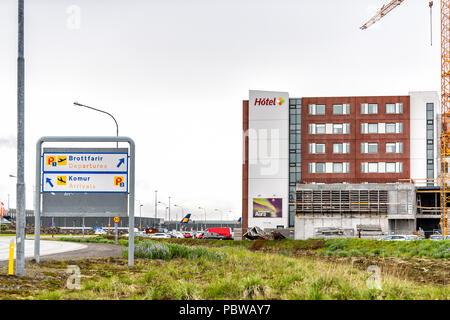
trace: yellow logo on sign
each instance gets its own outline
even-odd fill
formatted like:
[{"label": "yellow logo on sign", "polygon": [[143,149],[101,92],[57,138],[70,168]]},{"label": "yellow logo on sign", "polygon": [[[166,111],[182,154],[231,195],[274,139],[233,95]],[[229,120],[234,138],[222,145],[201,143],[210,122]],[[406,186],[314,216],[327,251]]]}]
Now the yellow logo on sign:
[{"label": "yellow logo on sign", "polygon": [[119,223],[120,221],[120,217],[114,217],[113,220],[115,223]]},{"label": "yellow logo on sign", "polygon": [[67,165],[67,156],[58,156],[57,159],[57,164],[60,165]]},{"label": "yellow logo on sign", "polygon": [[114,185],[117,186],[123,187],[124,185],[124,177],[122,176],[115,176],[114,179]]},{"label": "yellow logo on sign", "polygon": [[67,183],[67,176],[57,176],[57,185],[66,185]]}]

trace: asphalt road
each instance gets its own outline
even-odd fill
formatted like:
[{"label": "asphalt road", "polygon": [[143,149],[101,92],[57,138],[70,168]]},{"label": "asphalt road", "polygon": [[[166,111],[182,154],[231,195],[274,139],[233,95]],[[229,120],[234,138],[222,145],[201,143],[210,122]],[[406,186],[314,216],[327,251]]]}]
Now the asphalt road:
[{"label": "asphalt road", "polygon": [[[41,256],[55,255],[65,253],[79,251],[87,248],[87,244],[69,242],[55,241],[50,241],[40,240],[40,252]],[[7,261],[9,258],[9,251],[10,241],[17,239],[13,236],[11,237],[0,237],[0,262]],[[34,240],[25,240],[25,258],[34,258]]]}]

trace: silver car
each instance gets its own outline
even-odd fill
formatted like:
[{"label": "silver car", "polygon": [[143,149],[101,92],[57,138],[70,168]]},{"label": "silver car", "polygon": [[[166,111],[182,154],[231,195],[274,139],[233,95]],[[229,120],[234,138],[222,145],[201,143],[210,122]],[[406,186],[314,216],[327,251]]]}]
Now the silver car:
[{"label": "silver car", "polygon": [[170,235],[163,233],[155,233],[153,234],[149,234],[148,237],[153,238],[170,238]]},{"label": "silver car", "polygon": [[380,239],[380,241],[408,241],[407,236],[401,235],[388,235],[390,236],[386,236]]},{"label": "silver car", "polygon": [[450,240],[450,235],[445,235],[447,236],[441,235],[431,235],[429,239],[433,241],[446,240]]}]

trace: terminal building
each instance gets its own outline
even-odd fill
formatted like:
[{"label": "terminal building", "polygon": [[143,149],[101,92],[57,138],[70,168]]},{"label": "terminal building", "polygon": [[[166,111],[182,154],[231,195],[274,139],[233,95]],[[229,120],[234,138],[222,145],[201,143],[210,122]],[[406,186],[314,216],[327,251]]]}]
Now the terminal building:
[{"label": "terminal building", "polygon": [[439,169],[440,105],[438,92],[411,92],[407,95],[393,96],[305,97],[290,97],[288,92],[250,90],[248,100],[243,100],[243,163],[242,186],[243,230],[255,226],[265,229],[295,228],[295,237],[300,239],[318,236],[323,230],[336,229],[339,234],[360,235],[365,229],[378,231],[383,234],[416,232],[421,229],[430,232],[439,228]]}]

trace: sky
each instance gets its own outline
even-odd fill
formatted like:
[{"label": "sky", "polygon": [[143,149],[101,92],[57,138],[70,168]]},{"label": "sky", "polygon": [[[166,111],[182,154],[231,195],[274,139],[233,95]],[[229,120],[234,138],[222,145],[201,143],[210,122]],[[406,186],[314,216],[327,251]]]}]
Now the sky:
[{"label": "sky", "polygon": [[[26,208],[32,210],[36,140],[43,136],[100,136],[117,134],[114,121],[104,114],[72,105],[74,101],[112,113],[119,124],[119,135],[131,137],[136,142],[136,197],[143,205],[141,215],[154,217],[156,189],[158,200],[167,204],[170,195],[172,212],[179,214],[187,210],[203,217],[205,207],[209,218],[234,218],[241,217],[242,187],[242,101],[248,99],[248,90],[286,91],[293,97],[384,95],[407,95],[409,91],[440,91],[440,46],[439,5],[433,7],[433,46],[430,45],[430,12],[427,0],[408,0],[366,31],[359,29],[387,0],[79,0],[25,0],[25,162]],[[0,201],[15,208],[16,180],[8,175],[16,175],[17,89],[17,0],[0,0],[0,7],[0,164]],[[164,205],[159,205],[158,217],[164,217]]]}]

